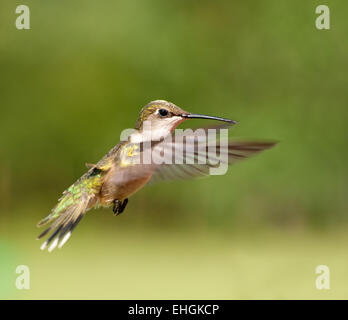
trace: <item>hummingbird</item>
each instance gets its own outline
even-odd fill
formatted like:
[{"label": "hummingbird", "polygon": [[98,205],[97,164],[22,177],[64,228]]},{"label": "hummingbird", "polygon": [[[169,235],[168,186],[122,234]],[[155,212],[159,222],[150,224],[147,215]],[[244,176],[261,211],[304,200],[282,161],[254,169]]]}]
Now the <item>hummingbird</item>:
[{"label": "hummingbird", "polygon": [[[129,197],[149,183],[155,181],[192,178],[209,175],[209,170],[214,164],[208,163],[188,163],[184,162],[178,163],[143,164],[135,160],[146,151],[145,142],[151,142],[147,148],[152,150],[161,144],[165,145],[164,138],[172,136],[177,126],[183,122],[192,119],[205,119],[219,121],[228,126],[238,124],[234,120],[218,117],[191,113],[184,110],[172,103],[164,100],[156,100],[149,103],[141,109],[133,131],[129,136],[114,147],[96,164],[86,164],[88,171],[80,177],[77,181],[64,191],[56,206],[51,210],[50,214],[39,222],[36,226],[50,225],[36,239],[40,239],[49,234],[49,238],[41,245],[42,251],[46,249],[50,252],[57,247],[61,248],[69,238],[72,232],[89,209],[101,207],[111,207],[115,215],[121,214],[126,208]],[[276,142],[268,141],[229,141],[227,148],[227,160],[228,164],[245,159],[264,150],[274,146]],[[174,142],[169,148],[183,149],[188,142]],[[145,123],[152,125],[150,135],[145,130]],[[199,152],[194,152],[195,159],[199,156]]]}]

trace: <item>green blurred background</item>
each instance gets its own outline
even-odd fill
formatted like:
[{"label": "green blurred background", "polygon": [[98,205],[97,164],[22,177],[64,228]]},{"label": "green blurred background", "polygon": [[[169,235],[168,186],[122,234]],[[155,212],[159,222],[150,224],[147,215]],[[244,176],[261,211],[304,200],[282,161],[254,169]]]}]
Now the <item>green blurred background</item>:
[{"label": "green blurred background", "polygon": [[[257,1],[165,1],[161,0],[143,1],[116,0],[102,1],[28,1],[6,1],[1,2],[0,19],[0,168],[0,298],[36,299],[67,298],[143,299],[148,298],[221,298],[281,298],[347,298],[348,274],[348,169],[348,119],[347,92],[348,40],[348,1],[269,0]],[[132,197],[125,213],[115,218],[109,208],[90,211],[63,249],[48,253],[39,250],[37,221],[48,214],[63,190],[86,171],[85,162],[96,162],[118,141],[121,131],[134,125],[140,108],[153,99],[166,99],[190,111],[228,117],[238,120],[240,124],[231,130],[234,137],[276,139],[282,141],[277,147],[230,169],[227,175],[198,180],[149,186]],[[315,6],[328,3],[331,11],[331,29],[320,31],[315,28]],[[31,31],[15,29],[15,7],[24,3],[31,8]],[[315,267],[321,264],[328,265],[331,272],[331,290],[315,289]],[[15,288],[16,268],[20,263],[29,266],[31,273],[31,289],[19,291]]]}]

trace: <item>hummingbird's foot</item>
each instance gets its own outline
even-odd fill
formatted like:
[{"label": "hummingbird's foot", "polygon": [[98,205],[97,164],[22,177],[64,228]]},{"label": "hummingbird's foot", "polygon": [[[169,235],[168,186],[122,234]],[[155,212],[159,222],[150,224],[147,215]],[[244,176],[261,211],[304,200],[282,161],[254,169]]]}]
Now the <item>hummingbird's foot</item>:
[{"label": "hummingbird's foot", "polygon": [[113,210],[114,214],[117,215],[121,214],[124,210],[128,202],[128,198],[127,198],[122,202],[119,200],[116,199],[112,202],[114,203]]},{"label": "hummingbird's foot", "polygon": [[128,198],[126,198],[122,203],[118,211],[118,214],[121,214],[124,210],[128,202]]},{"label": "hummingbird's foot", "polygon": [[116,199],[112,202],[114,203],[113,209],[114,215],[118,215],[118,212],[121,206],[121,201],[120,201]]}]

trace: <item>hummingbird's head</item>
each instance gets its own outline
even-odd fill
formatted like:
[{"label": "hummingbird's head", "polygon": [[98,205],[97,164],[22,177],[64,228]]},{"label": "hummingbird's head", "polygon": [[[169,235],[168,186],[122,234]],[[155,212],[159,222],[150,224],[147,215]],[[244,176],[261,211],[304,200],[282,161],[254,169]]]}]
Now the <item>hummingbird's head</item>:
[{"label": "hummingbird's head", "polygon": [[156,100],[151,102],[141,109],[135,128],[139,130],[141,129],[145,121],[151,121],[151,124],[156,126],[158,124],[164,127],[170,128],[170,132],[171,131],[176,128],[177,125],[186,120],[191,119],[205,119],[216,120],[226,122],[232,124],[236,124],[237,122],[229,119],[212,116],[203,115],[199,114],[193,114],[184,110],[172,103],[164,100]]},{"label": "hummingbird's head", "polygon": [[135,128],[136,129],[141,130],[145,121],[151,122],[151,128],[161,127],[171,131],[178,125],[186,119],[182,117],[182,114],[189,114],[174,104],[163,100],[156,100],[151,102],[141,109]]},{"label": "hummingbird's head", "polygon": [[186,120],[191,119],[208,119],[222,121],[232,124],[236,123],[235,121],[228,119],[198,114],[193,114],[188,112],[184,110],[172,103],[164,100],[155,100],[146,105],[140,112],[138,119],[136,123],[135,129],[139,131],[143,131],[144,123],[147,122],[151,124],[152,135],[157,135],[161,137],[166,136],[166,132],[171,134],[175,128],[181,123]]}]

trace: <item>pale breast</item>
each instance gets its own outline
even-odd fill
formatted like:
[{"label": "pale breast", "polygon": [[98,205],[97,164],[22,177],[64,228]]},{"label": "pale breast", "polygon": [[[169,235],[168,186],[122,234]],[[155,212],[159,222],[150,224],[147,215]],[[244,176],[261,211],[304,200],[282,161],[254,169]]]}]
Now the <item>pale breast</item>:
[{"label": "pale breast", "polygon": [[140,164],[136,160],[136,156],[138,155],[137,148],[134,148],[134,144],[128,144],[120,151],[118,160],[113,166],[107,174],[101,189],[100,196],[100,202],[104,205],[109,206],[116,199],[121,201],[133,194],[145,185],[151,178],[153,171],[153,166]]}]

